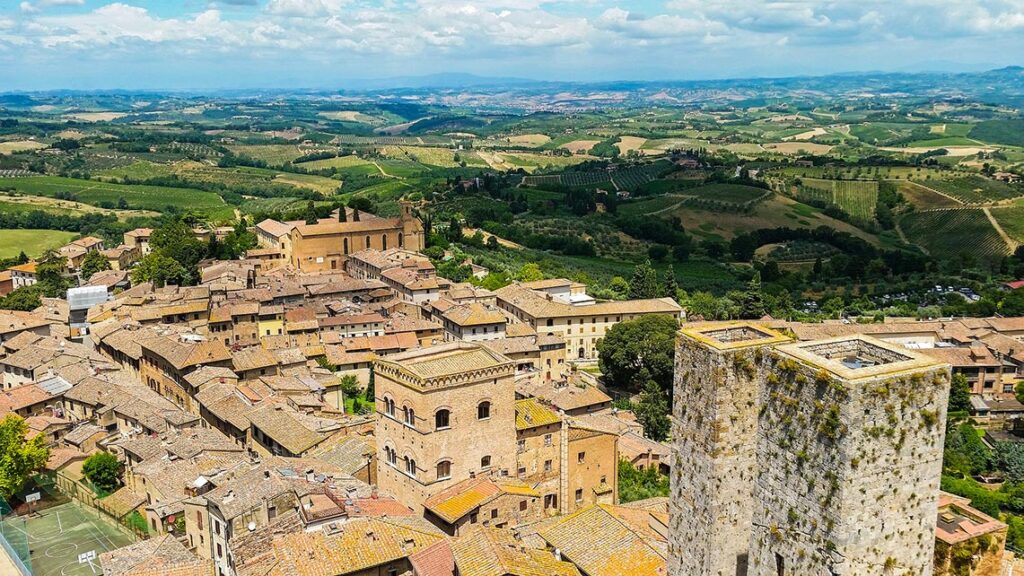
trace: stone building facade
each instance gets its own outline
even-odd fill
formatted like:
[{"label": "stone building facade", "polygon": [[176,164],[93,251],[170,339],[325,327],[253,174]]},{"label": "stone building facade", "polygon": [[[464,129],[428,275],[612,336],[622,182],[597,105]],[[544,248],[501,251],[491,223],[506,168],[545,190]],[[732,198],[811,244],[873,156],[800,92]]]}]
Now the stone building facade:
[{"label": "stone building facade", "polygon": [[[751,325],[726,325],[734,332],[705,329],[680,335],[676,383],[676,443],[672,474],[674,507],[670,572],[674,576],[721,575],[777,576],[790,575],[861,576],[878,574],[931,575],[950,366],[914,351],[864,335],[782,345],[779,335]],[[742,563],[744,532],[748,533],[746,567]],[[749,521],[740,501],[750,494]],[[700,540],[701,530],[709,533],[708,540]],[[757,446],[751,463],[750,445]]]},{"label": "stone building facade", "polygon": [[374,365],[377,417],[375,435],[379,450],[378,483],[381,488],[421,513],[425,499],[461,481],[477,475],[514,476],[516,469],[514,364],[509,359],[478,344],[452,343],[403,353],[376,360]]},{"label": "stone building facade", "polygon": [[695,575],[700,574],[730,576],[746,573],[748,548],[754,507],[753,490],[756,474],[759,391],[764,387],[770,346],[790,340],[776,332],[745,323],[682,330],[677,344],[673,418],[675,446],[670,503],[670,527],[678,538],[674,540],[669,560],[670,572],[675,575]]},{"label": "stone building facade", "polygon": [[286,246],[285,260],[295,268],[304,271],[342,271],[350,253],[369,249],[385,251],[391,248],[403,248],[414,251],[422,250],[425,246],[425,241],[422,222],[413,216],[411,205],[403,201],[399,218],[381,218],[365,213],[359,221],[320,220],[315,224],[300,223],[291,228]]}]

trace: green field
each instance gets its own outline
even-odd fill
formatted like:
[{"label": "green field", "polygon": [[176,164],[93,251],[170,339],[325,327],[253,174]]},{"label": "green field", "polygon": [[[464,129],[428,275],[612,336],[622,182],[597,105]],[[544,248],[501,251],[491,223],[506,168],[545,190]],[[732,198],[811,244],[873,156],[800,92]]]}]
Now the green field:
[{"label": "green field", "polygon": [[339,180],[313,175],[290,173],[280,173],[273,179],[273,183],[278,184],[286,184],[294,187],[311,189],[326,196],[333,195],[343,183]]},{"label": "green field", "polygon": [[1024,204],[1019,203],[1011,207],[1005,207],[991,208],[990,211],[993,216],[1007,235],[1017,242],[1024,243]]},{"label": "green field", "polygon": [[980,176],[973,175],[950,180],[934,181],[918,181],[917,183],[932,189],[946,194],[968,204],[985,203],[1010,199],[1024,195],[1024,187],[1011,185],[1000,181],[990,180]]},{"label": "green field", "polygon": [[77,237],[77,233],[52,230],[8,229],[0,229],[0,258],[9,258],[17,256],[22,250],[30,257],[38,257],[48,249],[61,247]]},{"label": "green field", "polygon": [[906,181],[897,183],[897,189],[899,193],[917,209],[922,210],[941,208],[953,208],[963,206],[960,202],[922,185],[917,184],[912,181]]},{"label": "green field", "polygon": [[332,168],[343,169],[348,173],[361,173],[370,174],[379,172],[372,162],[363,159],[354,155],[348,155],[299,163],[295,165],[311,171],[323,170]]},{"label": "green field", "polygon": [[230,219],[233,215],[233,209],[225,203],[222,198],[215,193],[192,189],[138,185],[126,185],[52,176],[5,178],[0,183],[0,187],[12,189],[24,194],[55,197],[60,193],[71,193],[81,202],[98,206],[103,202],[108,202],[115,206],[122,197],[127,203],[129,208],[159,211],[163,211],[169,206],[201,213],[213,219]]},{"label": "green field", "polygon": [[674,195],[665,195],[652,198],[624,203],[618,207],[618,212],[626,215],[647,214],[666,209],[679,204],[685,200],[688,196]]},{"label": "green field", "polygon": [[270,166],[279,166],[290,162],[302,156],[307,153],[294,144],[274,144],[270,145],[233,145],[226,147],[236,155],[243,156],[266,162]]},{"label": "green field", "polygon": [[770,191],[760,188],[735,184],[710,184],[690,189],[686,194],[704,198],[734,204],[742,204],[756,200]]},{"label": "green field", "polygon": [[991,261],[1001,258],[1009,253],[1009,249],[981,209],[959,209],[911,213],[900,219],[900,226],[910,242],[919,245],[934,257],[942,259],[955,259],[965,255],[979,261]]},{"label": "green field", "polygon": [[0,213],[5,214],[19,214],[40,211],[50,214],[61,215],[81,215],[82,212],[67,208],[63,208],[56,206],[43,205],[27,203],[6,201],[0,197]]},{"label": "green field", "polygon": [[815,167],[788,167],[771,171],[770,176],[782,176],[794,178],[809,178],[851,180],[874,180],[878,179],[889,180],[928,180],[952,178],[964,174],[948,170],[929,168],[902,166],[844,167],[829,167],[817,166]]},{"label": "green field", "polygon": [[873,219],[878,196],[878,185],[877,181],[830,180],[803,178],[799,193],[799,197],[818,200],[833,204],[852,216],[866,220]]},{"label": "green field", "polygon": [[142,160],[144,161],[138,161],[126,166],[117,167],[95,172],[94,175],[105,180],[110,179],[118,181],[129,180],[145,180],[151,178],[174,176],[175,172],[174,168],[168,164],[160,164]]},{"label": "green field", "polygon": [[974,126],[969,133],[970,137],[986,142],[1016,146],[1024,146],[1024,120],[1001,119],[982,122]]},{"label": "green field", "polygon": [[980,145],[977,141],[964,137],[954,137],[944,137],[924,140],[914,141],[907,144],[907,147],[914,148],[930,148],[955,146],[963,146],[970,147]]}]

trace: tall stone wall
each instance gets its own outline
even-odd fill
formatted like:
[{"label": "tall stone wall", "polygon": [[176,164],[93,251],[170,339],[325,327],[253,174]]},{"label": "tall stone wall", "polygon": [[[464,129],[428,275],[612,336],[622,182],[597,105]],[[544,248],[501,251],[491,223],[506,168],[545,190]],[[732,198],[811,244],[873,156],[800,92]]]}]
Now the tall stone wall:
[{"label": "tall stone wall", "polygon": [[757,449],[759,472],[754,488],[754,507],[750,547],[750,576],[807,575],[840,576],[897,575],[931,576],[949,375],[947,366],[932,365],[918,369],[889,372],[868,368],[869,378],[844,379],[814,364],[798,361],[776,350],[770,357],[770,372],[761,391]]},{"label": "tall stone wall", "polygon": [[764,345],[719,347],[683,333],[678,340],[675,361],[673,424],[674,448],[671,477],[669,574],[673,576],[735,576],[746,572],[753,503],[753,487],[757,475],[756,454],[760,392],[769,366],[769,352]]}]

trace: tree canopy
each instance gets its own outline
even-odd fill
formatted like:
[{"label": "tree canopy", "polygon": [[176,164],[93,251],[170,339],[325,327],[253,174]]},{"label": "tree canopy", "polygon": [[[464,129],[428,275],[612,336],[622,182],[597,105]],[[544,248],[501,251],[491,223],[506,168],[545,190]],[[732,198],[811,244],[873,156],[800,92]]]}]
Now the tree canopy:
[{"label": "tree canopy", "polygon": [[644,388],[648,380],[653,380],[662,391],[671,390],[674,370],[675,335],[678,328],[676,319],[667,315],[646,315],[635,319],[619,322],[610,329],[598,345],[600,369],[614,386],[638,391]]},{"label": "tree canopy", "polygon": [[87,281],[94,274],[99,271],[110,270],[111,266],[109,260],[98,251],[90,251],[83,259],[79,272],[82,279]]},{"label": "tree canopy", "polygon": [[0,495],[8,499],[23,488],[30,477],[44,465],[49,457],[50,450],[46,443],[46,437],[40,433],[28,441],[25,437],[29,429],[24,419],[15,414],[9,414],[0,421]]},{"label": "tree canopy", "polygon": [[88,457],[84,462],[82,470],[86,478],[100,491],[110,493],[117,489],[121,482],[121,476],[123,469],[123,463],[118,460],[116,456],[107,452],[98,452]]}]

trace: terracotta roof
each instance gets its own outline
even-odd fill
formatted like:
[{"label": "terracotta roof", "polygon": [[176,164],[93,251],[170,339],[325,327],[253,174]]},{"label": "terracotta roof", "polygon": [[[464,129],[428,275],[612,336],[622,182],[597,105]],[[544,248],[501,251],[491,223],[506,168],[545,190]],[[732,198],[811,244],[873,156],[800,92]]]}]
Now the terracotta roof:
[{"label": "terracotta roof", "polygon": [[[348,338],[341,338],[338,343],[344,349],[348,351],[376,351],[407,350],[419,347],[419,342],[414,333],[406,332],[388,334],[377,336],[358,337]],[[329,340],[326,332],[323,338],[326,344]]]},{"label": "terracotta roof", "polygon": [[337,326],[347,326],[361,324],[366,324],[383,323],[386,319],[378,313],[367,313],[365,314],[345,314],[321,319],[318,321],[320,328],[327,328]]},{"label": "terracotta roof", "polygon": [[450,524],[454,523],[483,504],[503,493],[510,493],[533,497],[539,497],[540,493],[523,483],[516,480],[505,479],[499,480],[494,480],[486,476],[480,476],[462,481],[442,491],[427,499],[424,503],[424,507]]},{"label": "terracotta roof", "polygon": [[233,353],[231,358],[234,371],[239,373],[263,368],[276,367],[278,363],[277,359],[273,353],[259,346],[255,346],[239,350]]},{"label": "terracotta roof", "polygon": [[501,354],[506,355],[524,354],[539,353],[540,349],[537,336],[526,336],[522,337],[506,338],[484,341],[480,343]]},{"label": "terracotta roof", "polygon": [[466,534],[456,539],[450,544],[459,574],[466,576],[580,576],[579,570],[569,563],[556,560],[553,554],[546,550],[534,550],[526,548],[516,541],[507,530],[474,525],[469,527]]},{"label": "terracotta roof", "polygon": [[483,346],[468,343],[456,342],[393,355],[379,362],[395,363],[414,377],[424,380],[462,374],[466,371],[493,368],[511,364],[509,359]]},{"label": "terracotta roof", "polygon": [[253,426],[258,428],[265,434],[293,454],[300,455],[326,439],[333,432],[340,428],[340,423],[322,418],[310,417],[287,408],[280,403],[266,405],[251,411],[245,416],[251,421]]},{"label": "terracotta roof", "polygon": [[231,360],[232,356],[230,351],[223,344],[220,340],[209,340],[198,342],[184,342],[164,336],[158,336],[141,342],[142,349],[151,351],[178,369],[204,364]]},{"label": "terracotta roof", "polygon": [[368,458],[373,456],[376,451],[376,445],[371,438],[355,435],[332,438],[316,447],[310,456],[333,465],[351,475],[366,467],[368,462]]},{"label": "terracotta roof", "polygon": [[[424,519],[412,517],[397,518],[354,518],[345,523],[340,531],[331,535],[324,530],[290,533],[274,539],[272,545],[272,559],[264,576],[338,576],[363,572],[375,567],[403,559],[444,539],[444,534]],[[240,576],[251,576],[244,566],[239,566]]]},{"label": "terracotta roof", "polygon": [[971,507],[970,500],[940,491],[937,515],[936,538],[946,544],[953,545],[982,535],[1007,529],[1007,525]]},{"label": "terracotta roof", "polygon": [[591,406],[596,406],[609,403],[612,398],[593,385],[564,382],[537,382],[520,385],[521,391],[525,394],[539,398],[558,409],[566,411],[570,411]]},{"label": "terracotta roof", "polygon": [[536,336],[537,334],[533,327],[526,323],[520,322],[512,322],[505,327],[506,338],[511,338],[527,336]]},{"label": "terracotta roof", "polygon": [[37,263],[33,261],[21,265],[11,266],[8,270],[26,273],[29,274],[35,274],[37,267]]},{"label": "terracotta roof", "polygon": [[[165,574],[176,576],[187,574],[212,574],[213,567],[211,562],[200,559],[170,534],[165,534],[100,554],[99,561],[105,576],[135,576]],[[184,570],[193,570],[185,573]]]},{"label": "terracotta roof", "polygon": [[[666,575],[667,539],[649,530],[643,530],[636,521],[639,515],[654,517],[650,512],[607,505],[594,505],[560,519],[555,523],[539,532],[540,536],[553,547],[559,549],[564,557],[573,563],[589,576],[620,576],[627,573],[633,576],[662,576]],[[622,517],[634,513],[633,523]],[[663,520],[667,525],[667,515],[663,515]]]},{"label": "terracotta roof", "polygon": [[44,403],[53,398],[53,396],[35,384],[27,384],[0,391],[0,414],[4,414]]},{"label": "terracotta roof", "polygon": [[645,454],[649,452],[657,455],[664,459],[667,459],[671,451],[669,447],[663,444],[647,438],[633,431],[629,431],[618,437],[619,452],[625,457],[631,458],[641,454]]},{"label": "terracotta roof", "polygon": [[138,237],[145,237],[147,238],[152,235],[153,229],[149,228],[139,228],[132,230],[125,233],[125,236]]},{"label": "terracotta roof", "polygon": [[517,430],[523,430],[557,423],[562,420],[553,410],[545,406],[535,398],[529,398],[516,401],[516,426]]},{"label": "terracotta roof", "polygon": [[33,312],[16,311],[0,310],[0,334],[5,334],[38,328],[49,325],[51,322],[40,315]]},{"label": "terracotta roof", "polygon": [[600,302],[592,304],[577,306],[549,299],[547,294],[529,289],[519,284],[511,284],[495,291],[498,299],[510,306],[520,309],[535,318],[549,318],[591,316],[617,316],[633,314],[666,314],[678,317],[683,310],[675,301],[669,298]]},{"label": "terracotta roof", "polygon": [[256,229],[274,237],[280,237],[289,234],[294,227],[293,224],[284,223],[271,219],[266,219],[256,224]]},{"label": "terracotta roof", "polygon": [[409,560],[416,576],[455,576],[455,560],[448,540],[441,540],[435,544],[419,551],[410,556]]},{"label": "terracotta roof", "polygon": [[450,308],[443,313],[443,317],[457,325],[462,326],[474,326],[496,324],[504,324],[506,320],[505,316],[496,308],[474,302],[472,303],[454,306]]},{"label": "terracotta roof", "polygon": [[400,221],[396,218],[374,218],[362,218],[358,221],[339,222],[334,219],[320,219],[317,224],[308,224],[302,223],[295,225],[294,231],[297,235],[305,237],[341,234],[356,232],[360,232],[397,229],[402,226]]}]

